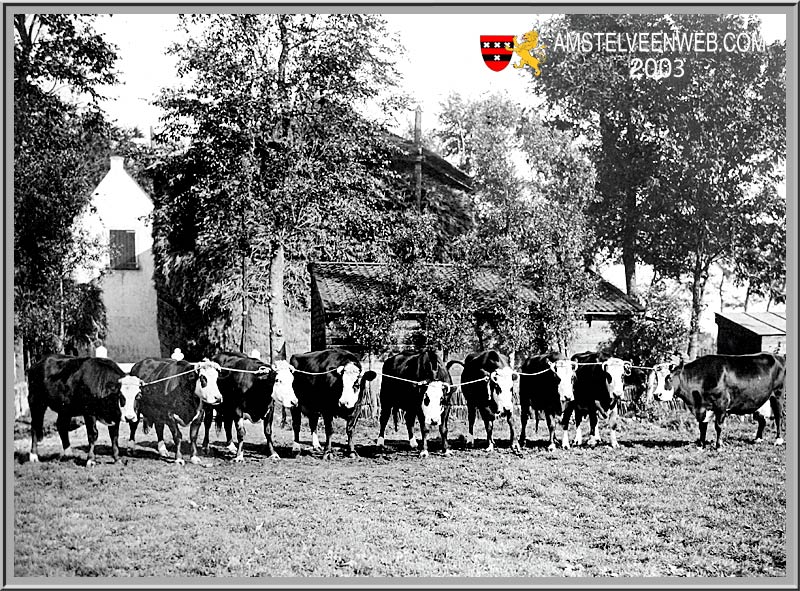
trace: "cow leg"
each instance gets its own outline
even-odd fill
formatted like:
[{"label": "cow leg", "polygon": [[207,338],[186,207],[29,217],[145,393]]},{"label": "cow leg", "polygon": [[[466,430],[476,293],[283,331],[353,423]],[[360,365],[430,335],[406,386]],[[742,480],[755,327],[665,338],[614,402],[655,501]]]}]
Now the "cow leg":
[{"label": "cow leg", "polygon": [[[202,406],[198,415],[190,422],[189,431],[191,456],[189,461],[193,464],[201,464],[202,462],[198,455],[198,450],[197,441],[199,434],[200,427],[204,422],[206,411]],[[207,412],[210,414],[214,411],[209,407]]]},{"label": "cow leg", "polygon": [[589,437],[587,441],[587,445],[593,447],[597,445],[598,441],[597,433],[598,427],[598,417],[596,411],[592,410],[588,411],[589,425]]},{"label": "cow leg", "polygon": [[[60,458],[63,460],[72,458],[72,451],[70,447],[69,433],[69,429],[71,418],[67,413],[60,413],[57,418],[56,422],[57,428],[62,444],[62,452]],[[88,425],[87,427],[87,434],[88,432]]]},{"label": "cow leg", "polygon": [[332,460],[332,445],[333,423],[333,416],[326,413],[323,417],[324,426],[325,426],[326,441],[324,446],[322,460]]},{"label": "cow leg", "polygon": [[512,450],[516,453],[520,453],[520,447],[519,443],[516,439],[515,434],[516,436],[514,425],[514,415],[513,410],[508,412],[507,419],[510,435],[510,445]]},{"label": "cow leg", "polygon": [[576,431],[575,436],[573,441],[573,445],[578,446],[582,446],[582,435],[580,426],[583,419],[583,414],[580,409],[576,408],[575,411],[575,417]]},{"label": "cow leg", "polygon": [[203,418],[204,432],[204,437],[203,441],[202,446],[204,453],[208,454],[209,446],[210,432],[213,420],[214,410],[211,406],[205,410]]},{"label": "cow leg", "polygon": [[376,442],[378,447],[383,448],[385,442],[384,438],[386,426],[387,426],[392,410],[388,405],[381,405],[380,418],[379,435]]},{"label": "cow leg", "polygon": [[705,407],[699,407],[696,412],[696,417],[698,421],[700,437],[697,446],[699,449],[703,449],[705,447],[706,441],[708,423],[710,419],[709,414]]},{"label": "cow leg", "polygon": [[530,412],[530,406],[527,401],[521,397],[520,418],[520,431],[519,444],[521,448],[524,448],[526,444],[526,433],[527,423],[529,418]]},{"label": "cow leg", "polygon": [[783,411],[781,399],[778,395],[772,395],[770,398],[770,404],[772,409],[773,417],[775,423],[776,433],[775,445],[780,445],[785,442],[781,436],[782,418],[782,413]]},{"label": "cow leg", "polygon": [[182,457],[181,450],[182,435],[178,426],[173,418],[166,423],[171,433],[175,447],[175,464],[184,466],[185,462]]},{"label": "cow leg", "polygon": [[118,442],[119,436],[119,423],[114,423],[109,425],[108,424],[108,428],[109,436],[111,441],[112,453],[112,460],[115,464],[119,459],[119,446]]},{"label": "cow leg", "polygon": [[439,429],[442,445],[442,449],[443,455],[448,456],[452,455],[452,453],[448,448],[448,443],[447,439],[448,435],[448,426],[450,411],[450,406],[446,406],[443,411],[441,415],[441,421]]},{"label": "cow leg", "polygon": [[428,434],[429,430],[425,420],[424,414],[420,408],[417,415],[418,420],[419,420],[421,436],[421,446],[420,457],[423,458],[429,455],[427,447],[427,442]]},{"label": "cow leg", "polygon": [[417,419],[416,415],[412,412],[408,411],[405,414],[405,418],[407,429],[409,444],[411,449],[413,450],[417,449],[417,441],[414,435],[414,424]]},{"label": "cow leg", "polygon": [[359,412],[357,409],[351,418],[347,421],[346,427],[347,443],[348,450],[347,453],[348,458],[355,458],[359,457],[356,451],[353,443],[355,430],[357,423]]},{"label": "cow leg", "polygon": [[291,408],[290,412],[292,417],[292,424],[294,439],[292,449],[293,453],[296,455],[300,454],[301,450],[300,439],[301,415],[301,410],[299,406]]},{"label": "cow leg", "polygon": [[274,409],[274,402],[269,405],[263,421],[263,425],[264,433],[267,444],[267,453],[270,458],[277,459],[280,457],[274,448],[273,443],[272,434],[274,415],[275,407]]},{"label": "cow leg", "polygon": [[311,438],[312,442],[311,446],[314,451],[321,451],[322,447],[320,444],[317,432],[319,417],[319,415],[313,414],[308,417],[309,426],[311,433]]},{"label": "cow leg", "polygon": [[233,459],[234,462],[241,462],[244,460],[243,453],[243,447],[246,434],[243,417],[241,413],[241,409],[237,409],[235,419],[235,424],[237,436],[237,444],[234,458]]},{"label": "cow leg", "polygon": [[226,412],[224,415],[223,423],[226,435],[226,442],[225,449],[231,453],[236,454],[237,452],[237,446],[233,442],[233,437],[232,433],[233,429],[233,424],[234,420],[230,413]]},{"label": "cow leg", "polygon": [[486,416],[482,414],[482,418],[485,426],[485,430],[487,439],[487,451],[493,451],[495,446],[494,447],[493,431],[493,427],[494,419]]},{"label": "cow leg", "polygon": [[129,428],[129,444],[131,448],[135,448],[135,435],[140,421],[144,419],[140,416],[136,422],[128,422]]},{"label": "cow leg", "polygon": [[755,419],[757,423],[757,431],[754,442],[759,443],[763,441],[763,433],[766,426],[767,422],[766,418],[758,412],[754,412],[753,415],[753,419]]},{"label": "cow leg", "polygon": [[98,436],[98,430],[96,424],[96,420],[94,416],[84,415],[84,419],[86,427],[88,440],[89,444],[87,456],[87,467],[93,467],[96,463],[94,449]]},{"label": "cow leg", "polygon": [[620,446],[619,445],[617,439],[616,431],[618,424],[618,409],[616,405],[610,412],[608,418],[608,423],[610,431],[610,444],[612,448],[616,448]]},{"label": "cow leg", "polygon": [[715,420],[716,442],[715,446],[718,450],[722,445],[722,429],[726,416],[725,410],[721,411],[715,411]]},{"label": "cow leg", "polygon": [[38,445],[44,437],[43,429],[43,421],[46,410],[46,404],[42,403],[39,396],[34,396],[32,391],[30,391],[28,397],[29,406],[31,418],[31,449],[29,455],[29,461],[35,463],[39,463],[38,450]]},{"label": "cow leg", "polygon": [[474,444],[474,437],[473,432],[477,409],[475,406],[473,406],[468,403],[468,433],[466,441],[466,446],[471,448]]},{"label": "cow leg", "polygon": [[[549,441],[547,449],[549,451],[555,450],[555,431],[556,425],[555,416],[549,412],[545,412],[545,416],[546,422],[548,428],[549,436]],[[568,445],[568,437],[567,439],[567,447]],[[565,435],[566,437],[566,430]]]},{"label": "cow leg", "polygon": [[562,429],[562,448],[567,449],[570,447],[568,433],[569,424],[570,418],[573,412],[573,405],[570,403],[568,403],[563,410],[563,416],[561,421]]},{"label": "cow leg", "polygon": [[164,423],[159,420],[154,423],[157,439],[157,448],[159,456],[164,458],[168,457],[168,453],[164,438]]}]

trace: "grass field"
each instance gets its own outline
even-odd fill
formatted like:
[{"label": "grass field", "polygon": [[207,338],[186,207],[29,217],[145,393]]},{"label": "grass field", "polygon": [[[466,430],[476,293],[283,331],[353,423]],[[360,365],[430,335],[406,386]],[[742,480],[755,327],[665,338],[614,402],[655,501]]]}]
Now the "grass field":
[{"label": "grass field", "polygon": [[[27,464],[29,437],[15,441],[14,576],[336,577],[343,576],[414,577],[424,576],[559,577],[673,576],[678,577],[781,577],[786,575],[786,495],[785,448],[773,446],[774,430],[768,430],[769,442],[753,445],[754,424],[733,419],[726,423],[727,446],[720,450],[695,448],[696,426],[687,412],[652,423],[623,418],[617,451],[606,446],[546,452],[543,423],[520,457],[508,449],[507,430],[498,427],[499,450],[465,450],[460,438],[467,426],[457,419],[449,428],[454,456],[441,457],[437,437],[430,457],[422,460],[408,448],[402,431],[387,430],[388,452],[380,454],[374,444],[377,424],[362,419],[356,441],[360,459],[344,458],[344,424],[336,422],[334,461],[324,462],[310,450],[291,458],[291,429],[274,424],[280,460],[267,460],[261,425],[249,425],[244,464],[233,464],[214,432],[206,466],[179,465],[157,458],[154,432],[140,433],[137,448],[124,450],[121,462],[112,465],[107,430],[101,425],[97,467],[85,469],[86,436],[83,426],[71,434],[78,458],[60,462],[58,436],[48,435],[40,449],[42,464]],[[482,427],[477,427],[478,447],[485,445]],[[303,440],[311,442],[304,419]],[[121,439],[127,439],[129,429],[121,427]]]}]

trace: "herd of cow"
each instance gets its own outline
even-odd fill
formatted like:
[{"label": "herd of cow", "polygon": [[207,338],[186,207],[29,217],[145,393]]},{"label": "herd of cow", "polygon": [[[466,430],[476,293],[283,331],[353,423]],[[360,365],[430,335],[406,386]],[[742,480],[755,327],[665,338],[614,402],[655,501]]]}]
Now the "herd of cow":
[{"label": "herd of cow", "polygon": [[[201,425],[206,426],[203,446],[207,451],[212,421],[225,428],[228,449],[234,453],[234,461],[243,461],[244,420],[263,423],[268,455],[278,457],[272,442],[272,424],[276,403],[291,410],[294,436],[293,451],[299,454],[301,417],[307,416],[314,450],[321,449],[316,430],[320,416],[324,423],[326,440],[321,456],[330,460],[334,417],[346,420],[347,456],[355,457],[354,432],[364,399],[366,383],[378,377],[374,371],[365,371],[358,356],[338,347],[291,356],[290,360],[267,365],[260,359],[229,351],[193,364],[183,360],[149,358],[136,363],[127,375],[115,362],[107,358],[48,355],[28,369],[31,440],[30,462],[37,462],[45,412],[48,407],[58,414],[56,423],[65,455],[70,455],[69,428],[72,417],[84,416],[89,442],[87,466],[95,465],[96,421],[108,426],[114,462],[119,458],[118,434],[121,420],[128,421],[133,442],[139,421],[155,427],[160,455],[167,456],[163,427],[169,427],[175,446],[175,462],[182,465],[180,427],[188,425],[192,463],[199,463],[197,440]],[[473,428],[478,412],[483,420],[489,449],[494,448],[493,421],[505,418],[509,426],[511,448],[517,452],[525,446],[527,423],[532,416],[545,418],[549,432],[548,450],[556,448],[556,424],[562,424],[562,448],[569,448],[568,427],[573,414],[577,431],[572,445],[582,445],[580,422],[589,417],[589,446],[599,442],[598,419],[607,419],[611,447],[618,447],[616,433],[619,402],[632,367],[631,362],[590,352],[567,357],[557,352],[531,356],[515,371],[502,353],[492,350],[468,355],[464,361],[444,362],[435,350],[393,354],[383,365],[380,392],[380,429],[376,444],[383,448],[386,425],[393,415],[396,428],[400,410],[404,413],[410,447],[416,450],[415,425],[419,422],[421,456],[427,456],[429,429],[439,427],[443,455],[448,455],[448,423],[453,393],[460,388],[468,407],[468,446],[473,444]],[[663,401],[677,395],[696,416],[700,427],[699,446],[705,446],[707,426],[713,416],[719,448],[723,423],[728,414],[753,414],[758,422],[756,440],[760,442],[768,417],[775,418],[776,444],[781,444],[781,420],[786,357],[766,352],[751,355],[708,355],[687,363],[666,363],[646,369],[646,396]],[[517,380],[522,419],[518,438],[515,430],[513,385]],[[463,366],[459,384],[454,385],[449,371],[455,363]],[[237,445],[233,444],[232,426],[236,425]]]}]

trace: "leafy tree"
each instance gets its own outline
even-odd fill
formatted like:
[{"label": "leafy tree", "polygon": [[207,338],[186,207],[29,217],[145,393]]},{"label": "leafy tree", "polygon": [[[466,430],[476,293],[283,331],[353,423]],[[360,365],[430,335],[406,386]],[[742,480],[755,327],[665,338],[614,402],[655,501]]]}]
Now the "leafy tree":
[{"label": "leafy tree", "polygon": [[354,109],[393,85],[394,73],[389,60],[392,50],[384,41],[384,24],[377,16],[358,14],[312,15],[257,14],[190,17],[185,24],[202,29],[201,35],[173,50],[180,59],[179,75],[191,79],[187,87],[166,91],[159,103],[167,110],[165,138],[175,142],[189,138],[189,148],[166,157],[157,170],[158,201],[156,261],[161,289],[189,316],[200,317],[195,328],[198,340],[226,344],[237,336],[235,346],[246,348],[248,311],[254,306],[267,305],[270,318],[270,357],[282,357],[285,303],[303,298],[308,286],[302,264],[310,258],[373,258],[385,228],[379,221],[393,180],[387,165],[391,151],[379,124],[366,119]]},{"label": "leafy tree", "polygon": [[[646,261],[664,275],[676,278],[687,274],[691,281],[692,307],[688,352],[689,358],[696,355],[703,301],[711,265],[753,245],[753,213],[766,205],[755,200],[759,185],[773,181],[785,156],[785,43],[775,43],[764,52],[749,52],[746,59],[734,52],[707,53],[692,59],[696,62],[688,73],[690,81],[675,98],[669,118],[665,120],[657,181],[658,190],[648,202],[643,218],[647,220]],[[717,31],[720,38],[728,31],[757,34],[759,21],[735,15],[675,15],[676,28],[687,31]],[[760,193],[770,199],[773,218],[770,227],[780,227],[780,205],[775,193]]]},{"label": "leafy tree", "polygon": [[474,248],[471,260],[490,262],[502,280],[491,303],[478,313],[487,321],[496,345],[511,355],[543,350],[552,347],[567,348],[582,303],[590,293],[591,285],[584,268],[584,251],[588,240],[583,211],[593,197],[594,174],[591,165],[575,145],[571,136],[544,125],[534,112],[528,112],[512,102],[496,96],[469,102],[452,95],[443,106],[443,127],[439,134],[446,154],[456,156],[475,180],[475,229],[470,241]]},{"label": "leafy tree", "polygon": [[[78,287],[71,280],[72,272],[94,251],[86,248],[85,239],[73,227],[75,219],[89,201],[90,193],[107,168],[108,126],[96,103],[98,85],[114,83],[115,48],[104,41],[91,27],[92,17],[81,15],[16,14],[14,18],[14,283],[15,335],[24,339],[28,359],[53,351],[63,351],[69,336],[66,318],[82,318],[81,311],[99,307],[83,305],[84,297],[97,297],[97,292]],[[90,314],[91,322],[104,323],[103,314]],[[88,97],[88,106],[78,107],[75,101],[80,97]]]}]

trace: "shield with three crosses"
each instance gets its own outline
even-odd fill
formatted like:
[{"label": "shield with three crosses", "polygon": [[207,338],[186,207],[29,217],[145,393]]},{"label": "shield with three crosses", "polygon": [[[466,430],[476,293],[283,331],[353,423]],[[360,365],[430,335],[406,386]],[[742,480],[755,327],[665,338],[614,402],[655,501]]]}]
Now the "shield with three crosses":
[{"label": "shield with three crosses", "polygon": [[513,54],[514,42],[513,35],[480,35],[481,52],[485,63],[491,70],[498,72],[506,68],[510,62]]}]

